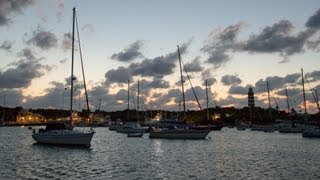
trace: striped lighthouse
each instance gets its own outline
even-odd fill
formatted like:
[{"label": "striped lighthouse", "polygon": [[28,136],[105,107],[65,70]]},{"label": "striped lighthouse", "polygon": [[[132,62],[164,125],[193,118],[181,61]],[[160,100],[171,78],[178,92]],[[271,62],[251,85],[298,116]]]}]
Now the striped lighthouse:
[{"label": "striped lighthouse", "polygon": [[252,108],[255,107],[254,93],[252,88],[250,87],[249,86],[248,97],[248,107]]}]

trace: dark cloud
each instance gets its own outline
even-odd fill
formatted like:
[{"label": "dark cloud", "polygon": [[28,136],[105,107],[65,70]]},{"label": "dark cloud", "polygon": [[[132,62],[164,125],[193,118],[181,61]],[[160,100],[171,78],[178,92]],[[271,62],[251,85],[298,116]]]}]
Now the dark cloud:
[{"label": "dark cloud", "polygon": [[229,89],[228,93],[230,94],[239,95],[247,95],[248,93],[248,91],[250,87],[248,84],[246,87],[234,85],[232,85]]},{"label": "dark cloud", "polygon": [[314,72],[307,73],[305,74],[305,78],[310,82],[319,81],[320,79],[320,71],[312,71]]},{"label": "dark cloud", "polygon": [[239,98],[234,97],[230,95],[227,98],[223,99],[221,99],[217,100],[217,105],[220,106],[225,106],[242,107],[247,106],[248,101],[247,97]]},{"label": "dark cloud", "polygon": [[[178,54],[177,52],[173,52],[166,55],[157,57],[153,59],[145,59],[142,61],[138,63],[133,63],[127,68],[131,70],[132,74],[136,76],[139,75],[143,77],[149,77],[160,78],[160,79],[165,76],[173,73],[176,66],[176,63],[178,63]],[[181,46],[180,47],[180,52],[182,56],[186,51],[188,46],[189,46],[190,42],[186,43]]]},{"label": "dark cloud", "polygon": [[205,53],[209,55],[209,56],[206,62],[213,64],[216,69],[227,63],[230,59],[229,52],[234,50],[237,36],[244,25],[243,23],[237,23],[239,24],[229,26],[223,30],[217,29],[210,33],[208,42],[200,49]]},{"label": "dark cloud", "polygon": [[[218,81],[214,78],[208,78],[206,79],[209,87],[210,86],[211,86],[217,82]],[[207,85],[205,83],[205,79],[202,84],[203,86]]]},{"label": "dark cloud", "polygon": [[298,73],[294,73],[296,74],[291,74],[287,75],[284,77],[274,76],[270,76],[268,77],[264,80],[260,79],[260,80],[256,82],[255,86],[256,92],[267,92],[267,84],[266,82],[268,81],[270,89],[274,90],[279,89],[283,89],[287,86],[294,86],[301,82],[301,75]]},{"label": "dark cloud", "polygon": [[72,43],[72,37],[71,33],[66,33],[63,35],[63,39],[61,44],[61,48],[66,51],[69,51],[71,49]]},{"label": "dark cloud", "polygon": [[58,41],[58,40],[55,35],[55,34],[52,33],[47,31],[39,30],[41,31],[34,31],[33,33],[33,37],[27,41],[28,44],[32,44],[44,50],[46,50],[56,46]]},{"label": "dark cloud", "polygon": [[140,89],[152,89],[157,88],[161,89],[165,88],[169,88],[170,86],[169,82],[162,79],[160,79],[154,78],[153,80],[149,81],[144,79],[139,82]]},{"label": "dark cloud", "polygon": [[21,50],[18,54],[18,56],[23,57],[24,57],[29,60],[36,60],[36,58],[33,53],[31,49],[27,48],[25,48]]},{"label": "dark cloud", "polygon": [[9,51],[12,47],[13,43],[10,41],[4,41],[0,47],[0,49],[3,49]]},{"label": "dark cloud", "polygon": [[0,102],[3,102],[4,100],[4,95],[5,97],[5,106],[8,107],[14,107],[21,106],[21,105],[23,98],[23,94],[22,90],[18,89],[0,89]]},{"label": "dark cloud", "polygon": [[65,89],[65,85],[63,83],[57,82],[50,82],[51,87],[47,88],[44,90],[46,94],[42,96],[25,97],[27,101],[23,104],[25,107],[32,108],[50,108],[65,109],[69,109],[70,99],[70,91],[67,89]]},{"label": "dark cloud", "polygon": [[223,84],[228,86],[229,85],[237,85],[241,83],[242,82],[240,78],[236,75],[226,75],[222,77],[221,80],[221,81]]},{"label": "dark cloud", "polygon": [[256,53],[279,53],[283,56],[287,56],[303,52],[307,39],[313,35],[314,31],[310,30],[302,31],[295,35],[291,35],[294,28],[290,21],[282,20],[270,26],[265,27],[260,34],[255,35],[251,35],[249,39],[245,43],[241,45],[241,50]]},{"label": "dark cloud", "polygon": [[307,21],[305,25],[306,27],[311,28],[319,29],[320,27],[320,9],[318,9],[315,14],[310,17]]},{"label": "dark cloud", "polygon": [[132,77],[130,72],[130,68],[126,68],[121,66],[122,67],[118,67],[118,69],[114,69],[110,70],[106,73],[105,72],[106,83],[127,83],[128,80],[132,81]]},{"label": "dark cloud", "polygon": [[196,57],[193,61],[185,64],[185,68],[187,71],[188,72],[199,72],[203,70],[203,66],[202,68],[201,65],[200,57]]},{"label": "dark cloud", "polygon": [[315,14],[308,19],[305,25],[307,29],[300,31],[295,31],[295,28],[291,22],[287,20],[282,20],[270,26],[264,27],[260,33],[252,34],[247,40],[237,41],[236,39],[243,26],[243,23],[239,23],[228,27],[223,30],[216,29],[210,34],[208,39],[204,46],[200,49],[205,53],[209,55],[209,56],[206,62],[213,64],[214,68],[218,68],[225,64],[231,60],[230,53],[233,52],[265,53],[278,53],[283,59],[278,63],[286,63],[290,61],[289,56],[305,52],[305,50],[314,50],[319,51],[320,39],[319,33],[320,21],[320,8]]},{"label": "dark cloud", "polygon": [[43,65],[37,60],[32,61],[28,60],[21,60],[19,61],[10,65],[16,66],[11,68],[10,68],[2,72],[0,72],[0,77],[1,81],[0,88],[24,88],[28,87],[33,79],[38,78],[42,76],[47,72],[51,70],[51,67],[47,65]]},{"label": "dark cloud", "polygon": [[143,57],[142,53],[140,51],[143,45],[143,42],[141,41],[136,41],[123,51],[112,55],[111,58],[112,59],[124,62],[128,62],[140,57]]},{"label": "dark cloud", "polygon": [[34,3],[34,0],[0,0],[0,26],[7,25],[10,21],[11,20],[10,18],[12,15],[21,14],[24,9],[28,6]]}]

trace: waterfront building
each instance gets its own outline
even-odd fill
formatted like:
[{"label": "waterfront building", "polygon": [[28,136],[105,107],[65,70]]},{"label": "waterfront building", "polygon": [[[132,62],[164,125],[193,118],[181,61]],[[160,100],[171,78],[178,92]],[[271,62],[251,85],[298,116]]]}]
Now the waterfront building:
[{"label": "waterfront building", "polygon": [[18,113],[18,114],[16,118],[16,122],[19,124],[26,124],[41,123],[45,123],[46,121],[46,119],[42,115],[35,113],[30,112],[29,110],[23,109]]}]

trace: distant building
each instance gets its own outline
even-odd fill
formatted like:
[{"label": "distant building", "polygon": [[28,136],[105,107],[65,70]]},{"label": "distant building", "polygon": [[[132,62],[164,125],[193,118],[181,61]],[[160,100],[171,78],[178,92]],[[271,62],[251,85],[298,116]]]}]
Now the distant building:
[{"label": "distant building", "polygon": [[25,109],[22,109],[18,114],[16,118],[16,122],[19,124],[24,124],[41,123],[45,123],[46,121],[44,117],[45,116],[39,115],[41,114],[32,113]]},{"label": "distant building", "polygon": [[248,107],[252,108],[255,107],[254,93],[252,88],[250,86],[248,93]]}]

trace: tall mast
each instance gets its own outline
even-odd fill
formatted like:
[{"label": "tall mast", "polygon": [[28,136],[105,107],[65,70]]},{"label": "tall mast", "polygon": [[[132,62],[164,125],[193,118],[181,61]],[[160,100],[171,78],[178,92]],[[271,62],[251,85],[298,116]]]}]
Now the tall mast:
[{"label": "tall mast", "polygon": [[205,80],[206,90],[206,99],[207,113],[207,121],[209,124],[209,105],[208,90],[208,82],[209,81]]},{"label": "tall mast", "polygon": [[306,103],[305,88],[304,85],[304,78],[303,69],[301,69],[302,80],[303,92],[304,107],[305,113],[305,121],[306,119],[307,112]]},{"label": "tall mast", "polygon": [[130,89],[130,85],[129,84],[130,84],[130,80],[128,80],[128,85],[127,96],[127,111],[128,109],[127,114],[127,121],[129,121],[129,117],[130,111],[129,110],[130,104],[129,100],[130,96],[130,91],[129,93]]},{"label": "tall mast", "polygon": [[100,113],[101,103],[101,97],[99,100],[98,113]]},{"label": "tall mast", "polygon": [[75,6],[73,9],[73,18],[72,35],[72,52],[71,69],[71,80],[70,97],[70,120],[71,124],[73,120],[72,116],[73,106],[73,83],[74,79],[73,74],[74,58],[74,42],[75,20],[75,15],[76,11],[75,10]]},{"label": "tall mast", "polygon": [[180,52],[179,45],[177,45],[178,49],[178,53],[179,61],[180,69],[181,81],[182,95],[183,111],[183,120],[185,119],[186,113],[185,98],[184,87],[184,83],[182,71],[181,57]]},{"label": "tall mast", "polygon": [[271,113],[271,109],[270,96],[269,84],[267,80],[267,87],[268,97],[269,111],[269,120],[271,121],[272,118]]},{"label": "tall mast", "polygon": [[6,94],[4,94],[3,105],[2,110],[3,108],[3,112],[1,122],[2,124],[0,124],[1,125],[4,123],[5,117],[5,108],[6,98]]},{"label": "tall mast", "polygon": [[289,120],[290,118],[290,108],[288,94],[287,89],[285,89],[286,98],[287,104],[288,114]]},{"label": "tall mast", "polygon": [[139,79],[138,82],[137,87],[138,85],[137,94],[137,117],[138,121],[140,121],[139,118],[139,97],[140,93],[139,84]]},{"label": "tall mast", "polygon": [[138,85],[137,94],[137,111],[139,111],[139,97],[140,93],[139,84],[139,79],[138,82],[137,87]]}]

